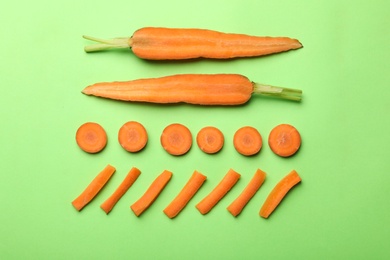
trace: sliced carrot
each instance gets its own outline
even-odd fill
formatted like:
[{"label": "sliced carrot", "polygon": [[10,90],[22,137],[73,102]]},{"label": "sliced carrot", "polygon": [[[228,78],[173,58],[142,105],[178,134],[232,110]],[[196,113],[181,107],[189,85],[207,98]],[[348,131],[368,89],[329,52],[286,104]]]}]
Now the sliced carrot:
[{"label": "sliced carrot", "polygon": [[207,214],[232,188],[237,182],[240,178],[240,174],[231,169],[228,172],[216,187],[202,200],[196,205],[196,207],[202,215],[203,214]]},{"label": "sliced carrot", "polygon": [[183,209],[204,183],[207,177],[197,171],[194,171],[193,175],[191,177],[179,193],[173,200],[163,211],[169,218],[173,218],[177,216]]},{"label": "sliced carrot", "polygon": [[259,169],[258,169],[251,180],[242,192],[227,208],[228,211],[235,217],[240,214],[243,209],[258,190],[260,188],[264,181],[266,177],[266,173]]},{"label": "sliced carrot", "polygon": [[73,206],[79,211],[80,211],[96,196],[109,180],[114,173],[116,169],[112,166],[111,165],[107,165],[92,181],[87,187],[72,203]]},{"label": "sliced carrot", "polygon": [[268,218],[270,215],[276,208],[289,191],[297,184],[301,182],[301,178],[295,170],[293,170],[283,178],[273,189],[268,196],[260,210],[259,215],[264,218]]},{"label": "sliced carrot", "polygon": [[125,178],[112,195],[103,202],[100,207],[108,214],[113,208],[120,199],[127,191],[133,184],[137,179],[141,173],[139,169],[135,167],[132,167]]},{"label": "sliced carrot", "polygon": [[79,147],[84,151],[88,153],[97,153],[101,151],[106,146],[107,142],[107,136],[105,131],[102,126],[96,123],[92,122],[88,122],[83,124],[78,128],[78,129],[76,133],[76,141]]},{"label": "sliced carrot", "polygon": [[301,138],[300,134],[296,128],[291,125],[287,124],[280,124],[271,130],[268,141],[270,147],[273,152],[278,155],[282,157],[288,157],[293,155],[299,150],[301,143]]},{"label": "sliced carrot", "polygon": [[260,134],[256,128],[249,126],[245,126],[237,130],[233,138],[233,143],[236,150],[241,154],[246,156],[250,156],[254,155],[258,153],[262,147],[262,138]]},{"label": "sliced carrot", "polygon": [[141,123],[134,121],[129,121],[124,124],[120,129],[118,135],[118,140],[120,144],[126,151],[133,152],[138,152],[144,148],[146,146],[148,139],[147,131]]},{"label": "sliced carrot", "polygon": [[188,152],[192,145],[192,135],[189,129],[185,125],[175,123],[167,126],[163,131],[160,139],[162,147],[166,150],[169,154],[178,156],[184,154]]},{"label": "sliced carrot", "polygon": [[172,176],[172,172],[165,170],[152,182],[152,183],[143,195],[133,204],[130,207],[134,213],[137,217],[141,215],[144,211],[148,209],[157,198],[160,194],[171,178]]},{"label": "sliced carrot", "polygon": [[224,138],[223,134],[218,128],[209,126],[203,128],[198,132],[197,139],[197,143],[200,149],[204,152],[209,154],[213,154],[219,152],[222,148],[224,144]]}]

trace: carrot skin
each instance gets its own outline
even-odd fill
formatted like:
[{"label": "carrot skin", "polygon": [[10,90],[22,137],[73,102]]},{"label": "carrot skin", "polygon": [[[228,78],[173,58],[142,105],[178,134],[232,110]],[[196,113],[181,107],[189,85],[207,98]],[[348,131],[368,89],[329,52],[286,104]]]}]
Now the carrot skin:
[{"label": "carrot skin", "polygon": [[177,216],[184,208],[196,193],[201,187],[206,180],[207,178],[206,176],[202,174],[197,171],[195,171],[189,180],[182,189],[179,193],[163,211],[168,217],[172,219],[173,218]]},{"label": "carrot skin", "polygon": [[231,169],[228,172],[216,187],[202,200],[196,205],[196,207],[199,211],[203,215],[208,213],[232,188],[237,182],[240,178],[240,174]]},{"label": "carrot skin", "polygon": [[143,195],[134,203],[130,206],[131,209],[137,217],[141,215],[144,211],[148,209],[157,198],[170,180],[172,176],[172,172],[165,170],[152,182],[152,183]]},{"label": "carrot skin", "polygon": [[133,184],[137,179],[141,173],[139,169],[135,167],[132,167],[125,178],[112,195],[103,202],[100,207],[103,210],[108,214],[113,208],[120,199],[127,191]]},{"label": "carrot skin", "polygon": [[240,214],[243,209],[259,189],[262,185],[266,177],[266,173],[258,169],[251,180],[242,192],[227,208],[228,211],[235,217]]},{"label": "carrot skin", "polygon": [[260,210],[259,215],[264,218],[268,218],[271,214],[276,208],[289,191],[297,184],[301,182],[301,178],[295,170],[293,170],[283,178],[273,189],[268,196]]},{"label": "carrot skin", "polygon": [[116,170],[113,166],[109,165],[107,165],[92,181],[87,187],[72,203],[73,206],[79,211],[81,211],[99,192],[105,185],[109,180]]}]

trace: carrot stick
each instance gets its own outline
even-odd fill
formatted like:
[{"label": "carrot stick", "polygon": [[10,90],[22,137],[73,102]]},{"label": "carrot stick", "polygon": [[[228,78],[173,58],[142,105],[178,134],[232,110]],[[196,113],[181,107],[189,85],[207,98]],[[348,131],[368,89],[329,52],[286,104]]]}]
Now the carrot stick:
[{"label": "carrot stick", "polygon": [[226,106],[240,105],[248,102],[253,94],[257,94],[295,101],[301,101],[302,90],[276,87],[253,82],[243,75],[235,74],[178,74],[156,78],[148,78],[117,82],[102,82],[93,84],[83,89],[81,93],[89,95],[116,100],[138,102],[146,102],[163,104],[172,103],[186,103],[200,105],[228,105]]},{"label": "carrot stick", "polygon": [[289,191],[291,189],[297,184],[301,182],[301,178],[295,170],[292,170],[289,174],[284,177],[273,189],[268,196],[260,210],[259,215],[264,218],[268,218],[270,215],[276,208]]},{"label": "carrot stick", "polygon": [[203,184],[207,177],[197,171],[194,171],[193,175],[191,177],[179,193],[173,200],[163,211],[169,218],[173,218],[177,216],[181,211],[188,203],[192,197],[193,197]]},{"label": "carrot stick", "polygon": [[201,201],[196,205],[196,207],[200,212],[202,214],[207,214],[228,192],[236,183],[239,179],[241,175],[233,170],[231,168],[228,172],[217,186]]},{"label": "carrot stick", "polygon": [[185,125],[175,123],[167,126],[163,131],[160,140],[162,146],[169,154],[177,156],[183,155],[189,151],[192,145],[192,135],[189,129]]},{"label": "carrot stick", "polygon": [[78,129],[76,133],[76,141],[79,147],[84,151],[88,153],[97,153],[104,149],[107,143],[107,136],[105,131],[102,126],[96,123],[92,122],[89,122],[82,124]]},{"label": "carrot stick", "polygon": [[135,167],[132,167],[125,178],[112,195],[103,202],[100,207],[108,214],[113,208],[120,199],[133,184],[137,179],[141,173],[139,169]]},{"label": "carrot stick", "polygon": [[118,140],[120,144],[126,151],[133,152],[137,152],[141,150],[145,147],[148,140],[148,136],[146,130],[143,125],[138,122],[132,121],[130,121],[126,123],[120,128],[118,135]]},{"label": "carrot stick", "polygon": [[87,187],[72,203],[73,206],[79,211],[81,211],[99,192],[105,185],[109,180],[114,173],[116,169],[112,166],[111,165],[107,165],[92,181]]},{"label": "carrot stick", "polygon": [[164,170],[163,173],[158,176],[152,183],[143,195],[133,204],[130,207],[134,213],[137,217],[141,215],[144,211],[150,207],[151,205],[157,198],[171,178],[172,177],[172,173],[170,171]]},{"label": "carrot stick", "polygon": [[224,138],[223,134],[219,129],[214,127],[209,126],[201,129],[198,133],[196,140],[199,147],[202,151],[209,154],[213,154],[219,152],[222,148],[224,144]]},{"label": "carrot stick", "polygon": [[267,174],[259,169],[258,169],[251,180],[242,192],[227,208],[228,211],[235,217],[240,214],[243,209],[258,190],[264,182],[266,175]]},{"label": "carrot stick", "polygon": [[140,58],[154,60],[175,60],[199,58],[226,59],[241,57],[251,57],[267,55],[301,48],[302,44],[298,40],[285,37],[264,37],[242,34],[226,33],[203,29],[172,28],[150,27],[146,27],[135,31],[132,37],[128,37],[116,38],[108,40],[87,36],[82,36],[86,39],[100,43],[84,47],[86,52],[91,52],[117,48],[131,48],[133,53]]},{"label": "carrot stick", "polygon": [[246,156],[250,156],[254,155],[258,153],[262,147],[262,138],[260,134],[256,128],[249,126],[245,126],[237,130],[233,138],[233,143],[236,150],[241,154]]},{"label": "carrot stick", "polygon": [[278,155],[282,157],[288,157],[293,155],[299,150],[301,143],[301,138],[300,134],[296,128],[291,125],[287,124],[280,124],[271,130],[268,141],[270,147],[273,152]]}]

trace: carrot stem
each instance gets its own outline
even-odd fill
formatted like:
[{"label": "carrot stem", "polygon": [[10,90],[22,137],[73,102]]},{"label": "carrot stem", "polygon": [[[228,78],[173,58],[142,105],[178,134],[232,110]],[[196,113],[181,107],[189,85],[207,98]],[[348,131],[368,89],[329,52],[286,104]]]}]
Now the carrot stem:
[{"label": "carrot stem", "polygon": [[302,97],[302,90],[296,89],[286,88],[268,85],[253,82],[253,93],[262,95],[267,96],[269,96],[283,99],[295,101],[301,101]]},{"label": "carrot stem", "polygon": [[129,48],[129,37],[119,37],[111,39],[102,39],[90,36],[83,35],[83,38],[89,40],[99,43],[86,46],[85,47],[84,49],[86,53],[112,49],[125,48]]}]

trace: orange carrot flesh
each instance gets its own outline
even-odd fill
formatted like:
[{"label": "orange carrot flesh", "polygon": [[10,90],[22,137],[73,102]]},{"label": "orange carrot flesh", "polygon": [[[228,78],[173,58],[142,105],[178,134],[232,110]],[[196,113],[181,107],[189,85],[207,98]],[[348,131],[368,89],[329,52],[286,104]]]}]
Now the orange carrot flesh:
[{"label": "orange carrot flesh", "polygon": [[224,144],[224,136],[222,132],[217,128],[209,126],[210,127],[205,127],[201,129],[198,133],[196,140],[199,147],[202,151],[209,154],[213,154],[219,152],[222,148]]},{"label": "orange carrot flesh", "polygon": [[259,189],[262,185],[266,177],[266,173],[258,169],[254,175],[251,180],[242,192],[227,208],[228,211],[235,217],[241,213],[243,209]]},{"label": "orange carrot flesh", "polygon": [[293,170],[283,178],[273,189],[270,193],[262,206],[260,210],[259,215],[264,218],[268,218],[270,215],[276,208],[289,191],[297,184],[301,182],[301,178],[295,170]]},{"label": "orange carrot flesh", "polygon": [[133,152],[138,152],[143,149],[146,145],[148,140],[148,137],[147,132],[143,125],[138,122],[132,121],[130,121],[126,123],[120,128],[118,135],[118,140],[120,144],[126,151]]},{"label": "orange carrot flesh", "polygon": [[240,174],[231,169],[228,172],[217,186],[202,200],[196,205],[196,207],[202,215],[203,214],[207,214],[232,188],[237,182],[240,178]]},{"label": "orange carrot flesh", "polygon": [[111,165],[107,165],[92,181],[86,188],[72,203],[73,206],[79,211],[80,211],[96,196],[109,180],[114,173],[116,169],[112,166]]},{"label": "orange carrot flesh", "polygon": [[152,182],[152,183],[146,191],[135,203],[130,206],[131,209],[137,217],[141,215],[144,211],[148,209],[157,198],[170,180],[172,176],[172,172],[165,170]]},{"label": "orange carrot flesh", "polygon": [[288,157],[293,155],[299,150],[301,143],[301,138],[300,134],[296,128],[291,125],[287,124],[280,124],[271,130],[268,141],[270,147],[273,152],[278,155],[282,157]]},{"label": "orange carrot flesh", "polygon": [[177,216],[184,208],[204,183],[207,177],[197,171],[195,171],[189,180],[182,189],[179,193],[172,201],[163,211],[169,218],[173,218]]},{"label": "orange carrot flesh", "polygon": [[79,147],[84,151],[88,153],[97,153],[104,149],[107,143],[107,136],[105,131],[102,126],[96,123],[92,122],[89,122],[82,124],[78,129],[76,133],[76,141]]},{"label": "orange carrot flesh", "polygon": [[136,102],[146,102],[163,104],[176,103],[186,103],[200,105],[224,105],[229,106],[245,104],[251,98],[252,94],[256,94],[290,100],[297,101],[301,100],[302,91],[300,90],[278,87],[251,82],[247,77],[237,74],[179,74],[155,78],[148,78],[117,82],[102,82],[93,84],[83,89],[82,93],[88,95],[116,100]]},{"label": "orange carrot flesh", "polygon": [[137,179],[141,173],[139,169],[135,167],[132,167],[125,178],[112,195],[103,202],[100,207],[104,211],[105,211],[107,215],[113,208],[120,199],[127,191],[133,184]]},{"label": "orange carrot flesh", "polygon": [[192,135],[189,129],[185,126],[181,124],[176,124],[176,123],[167,126],[163,131],[160,140],[162,146],[169,154],[177,156],[183,155],[189,151],[192,145]]},{"label": "orange carrot flesh", "polygon": [[249,126],[245,126],[237,130],[233,138],[233,143],[236,150],[241,154],[246,156],[250,156],[254,155],[258,153],[262,147],[262,138],[260,134],[256,128]]}]

